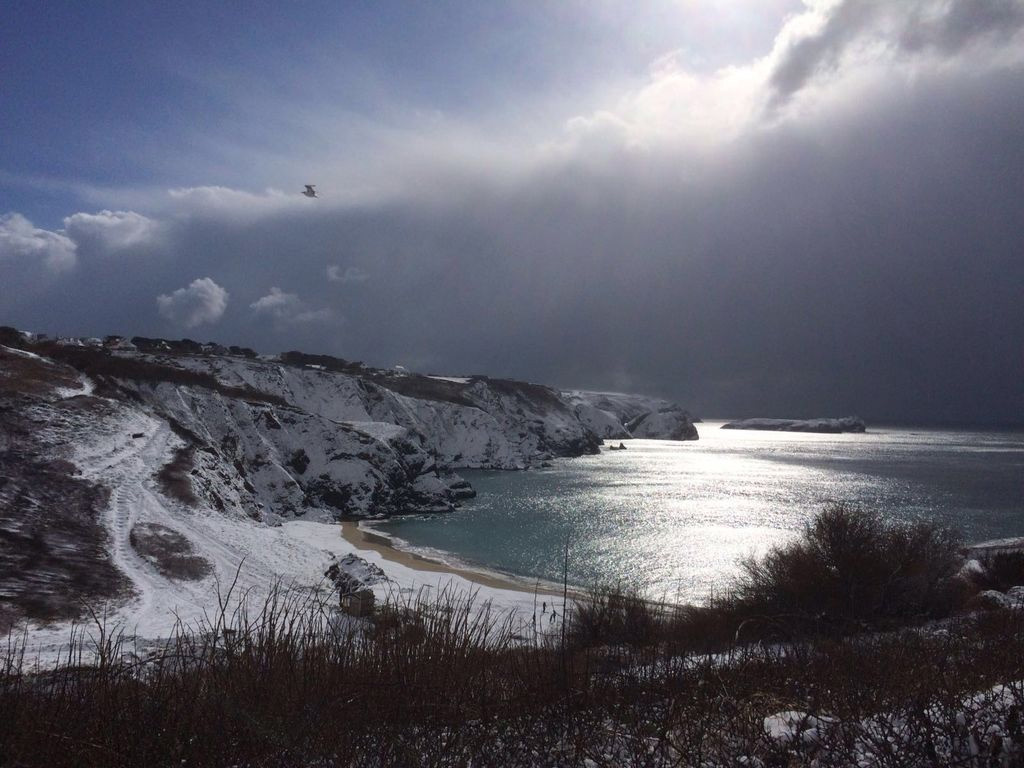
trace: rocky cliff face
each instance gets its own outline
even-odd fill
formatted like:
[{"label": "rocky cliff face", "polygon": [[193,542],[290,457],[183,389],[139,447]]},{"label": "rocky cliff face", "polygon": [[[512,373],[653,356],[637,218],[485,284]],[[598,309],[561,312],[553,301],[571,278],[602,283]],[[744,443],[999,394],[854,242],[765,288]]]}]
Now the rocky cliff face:
[{"label": "rocky cliff face", "polygon": [[448,510],[473,491],[453,470],[462,467],[521,469],[555,457],[597,452],[599,440],[552,389],[537,385],[483,377],[443,378],[368,369],[339,362],[333,365],[309,362],[293,353],[280,359],[257,359],[249,355],[206,350],[92,348],[48,342],[32,345],[32,359],[99,385],[106,400],[166,423],[180,443],[162,476],[192,504],[263,520],[308,515],[320,519]]},{"label": "rocky cliff face", "polygon": [[[555,390],[536,384],[477,376],[465,378],[435,377],[369,369],[357,369],[296,361],[292,355],[290,363],[215,355],[154,356],[155,362],[212,378],[222,387],[238,391],[255,391],[332,422],[360,428],[367,424],[388,424],[403,427],[440,466],[456,468],[522,469],[557,456],[573,456],[597,452],[599,440]],[[379,425],[370,428],[379,433]]]},{"label": "rocky cliff face", "polygon": [[573,390],[562,393],[563,398],[573,407],[578,418],[600,437],[607,439],[638,438],[676,440],[698,440],[698,432],[688,411],[669,401],[640,395]]},{"label": "rocky cliff face", "polygon": [[622,395],[564,394],[540,385],[485,377],[441,377],[371,369],[335,358],[291,353],[267,359],[247,349],[160,339],[40,340],[0,327],[0,630],[21,618],[45,620],[75,617],[85,603],[112,598],[132,621],[161,629],[182,603],[202,612],[213,576],[229,581],[240,567],[250,584],[272,583],[285,550],[254,556],[253,543],[284,520],[322,520],[449,510],[475,492],[455,471],[460,468],[523,469],[556,458],[597,452],[602,437],[691,435],[690,416],[670,403]]},{"label": "rocky cliff face", "polygon": [[399,425],[367,421],[356,423],[338,422],[293,406],[248,401],[201,388],[162,383],[157,384],[125,382],[121,385],[167,422],[185,442],[195,465],[192,486],[204,502],[217,509],[243,509],[255,517],[296,517],[310,514],[318,518],[451,510],[463,481],[440,465],[425,447],[422,436]]},{"label": "rocky cliff face", "polygon": [[[276,358],[259,357],[247,349],[139,338],[89,346],[51,341],[21,344],[23,356],[42,367],[37,376],[46,379],[46,366],[100,390],[89,397],[164,423],[174,434],[174,452],[159,475],[164,486],[192,505],[262,520],[306,516],[323,519],[448,510],[473,491],[455,472],[459,468],[523,469],[554,458],[597,452],[601,438],[640,437],[695,440],[696,432],[688,412],[667,401],[629,395],[586,392],[561,393],[540,385],[481,376],[443,377],[373,369],[336,358],[291,352]],[[89,440],[87,432],[70,439]]]}]

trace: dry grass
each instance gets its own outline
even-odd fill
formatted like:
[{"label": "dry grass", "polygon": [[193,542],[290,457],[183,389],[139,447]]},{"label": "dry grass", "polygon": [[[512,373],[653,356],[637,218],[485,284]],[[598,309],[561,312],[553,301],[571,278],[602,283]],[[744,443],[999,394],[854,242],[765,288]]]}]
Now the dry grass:
[{"label": "dry grass", "polygon": [[[761,765],[842,765],[868,747],[876,752],[875,766],[973,765],[925,759],[969,733],[974,724],[996,720],[1005,733],[1018,726],[1024,690],[1012,687],[1009,701],[965,700],[967,695],[1020,677],[1024,624],[1018,613],[1000,612],[955,620],[938,633],[901,632],[775,647],[737,646],[716,655],[678,655],[662,644],[584,648],[513,641],[512,623],[467,599],[445,594],[432,601],[391,602],[374,625],[338,621],[323,594],[281,590],[257,610],[222,611],[197,631],[181,631],[159,651],[141,659],[129,653],[123,637],[102,634],[90,642],[80,633],[66,662],[53,671],[26,673],[16,652],[0,668],[0,764],[18,766],[450,766],[659,766],[740,765],[743,758],[757,758]],[[793,709],[845,724],[811,742],[778,743],[764,732],[764,717]],[[979,731],[975,742],[991,750],[993,732]]]},{"label": "dry grass", "polygon": [[175,580],[201,580],[213,572],[212,564],[204,558],[195,554],[193,547],[187,538],[174,530],[158,523],[138,523],[130,529],[129,540],[132,547],[137,553],[149,562],[167,578]]},{"label": "dry grass", "polygon": [[[225,598],[203,626],[180,630],[163,648],[141,657],[98,622],[92,640],[80,633],[69,647],[65,663],[50,671],[30,671],[14,647],[0,666],[0,766],[646,766],[894,766],[1023,766],[1024,611],[956,615],[937,624],[897,628],[897,619],[917,620],[933,589],[915,578],[917,594],[879,605],[899,608],[855,615],[890,628],[850,635],[853,623],[837,624],[844,632],[815,632],[805,613],[772,617],[790,638],[769,644],[745,640],[749,592],[707,608],[672,607],[649,602],[624,589],[597,590],[573,610],[564,636],[526,635],[516,617],[494,613],[467,596],[445,592],[432,599],[391,599],[370,622],[344,617],[334,609],[334,595],[313,590],[276,589],[264,605],[248,607]],[[833,511],[809,527],[802,547],[791,547],[803,569],[811,542],[828,542],[833,563],[854,543],[866,590],[877,577],[875,550],[905,554],[898,575],[926,573],[943,582],[946,537],[841,518]],[[810,715],[789,739],[774,738],[765,729],[765,717],[789,710]],[[815,594],[783,579],[781,595],[771,594],[769,581],[758,581],[755,596],[779,601]],[[792,572],[777,564],[755,574]]]},{"label": "dry grass", "polygon": [[198,505],[198,499],[194,492],[191,480],[191,472],[194,467],[194,461],[195,445],[187,445],[176,450],[173,459],[162,467],[156,474],[156,478],[162,490],[168,497],[176,499],[191,507]]},{"label": "dry grass", "polygon": [[244,400],[286,407],[287,403],[282,397],[248,388],[228,386],[221,383],[211,374],[176,367],[138,358],[117,356],[104,349],[67,346],[47,342],[34,345],[33,350],[37,353],[66,364],[79,371],[101,381],[108,379],[124,379],[156,383],[162,382],[199,387],[216,391],[226,396]]}]

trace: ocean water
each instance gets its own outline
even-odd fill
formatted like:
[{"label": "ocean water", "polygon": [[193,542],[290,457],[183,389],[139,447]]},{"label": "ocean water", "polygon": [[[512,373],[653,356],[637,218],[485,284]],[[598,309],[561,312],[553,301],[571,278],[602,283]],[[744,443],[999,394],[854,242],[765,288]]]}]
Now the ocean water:
[{"label": "ocean water", "polygon": [[828,435],[721,430],[721,422],[699,423],[700,441],[681,443],[644,440],[624,440],[629,450],[558,461],[550,468],[520,472],[464,471],[479,496],[449,515],[399,517],[374,526],[401,546],[462,564],[560,583],[567,541],[569,583],[581,586],[619,581],[642,586],[651,597],[700,601],[716,590],[726,589],[741,557],[758,553],[793,536],[814,513],[833,501],[852,502],[897,519],[931,519],[960,528],[966,541],[1024,535],[1024,432],[873,427],[865,434]]}]

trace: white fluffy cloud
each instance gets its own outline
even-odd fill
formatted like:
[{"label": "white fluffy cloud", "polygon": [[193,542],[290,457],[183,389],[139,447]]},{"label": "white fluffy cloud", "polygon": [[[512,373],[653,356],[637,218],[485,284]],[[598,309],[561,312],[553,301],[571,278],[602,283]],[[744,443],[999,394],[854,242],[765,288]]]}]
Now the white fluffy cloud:
[{"label": "white fluffy cloud", "polygon": [[64,229],[54,231],[38,228],[22,214],[13,212],[0,216],[0,259],[28,258],[41,260],[52,272],[64,272],[73,268],[78,264],[80,246],[84,256],[148,244],[154,239],[161,225],[148,217],[131,211],[114,211],[104,210],[94,214],[80,212],[64,218]]},{"label": "white fluffy cloud", "polygon": [[351,266],[343,268],[338,265],[329,265],[326,270],[328,279],[333,282],[348,283],[359,283],[367,281],[370,276],[368,272],[356,266]]},{"label": "white fluffy cloud", "polygon": [[157,297],[158,310],[163,317],[187,328],[191,328],[206,323],[213,323],[222,316],[226,308],[229,296],[228,292],[209,277],[195,279],[187,288],[180,288],[169,294],[164,294]]},{"label": "white fluffy cloud", "polygon": [[27,218],[17,213],[9,213],[0,217],[0,259],[33,258],[42,260],[51,271],[58,272],[67,270],[75,266],[77,244],[63,233],[36,228]]},{"label": "white fluffy cloud", "polygon": [[270,188],[259,194],[222,186],[198,186],[198,187],[168,189],[168,212],[177,216],[224,219],[242,222],[255,220],[267,215],[289,210],[298,210],[316,205],[320,202],[303,197],[298,189],[289,193]]},{"label": "white fluffy cloud", "polygon": [[278,286],[273,286],[268,294],[254,302],[249,306],[258,314],[271,317],[276,321],[283,323],[295,323],[299,324],[319,322],[328,322],[334,318],[334,314],[329,308],[313,309],[300,299],[297,294],[284,292]]},{"label": "white fluffy cloud", "polygon": [[117,211],[103,210],[94,214],[80,212],[64,218],[64,232],[77,243],[91,242],[106,250],[117,250],[144,245],[152,241],[158,232],[159,223],[141,214],[131,211]]}]

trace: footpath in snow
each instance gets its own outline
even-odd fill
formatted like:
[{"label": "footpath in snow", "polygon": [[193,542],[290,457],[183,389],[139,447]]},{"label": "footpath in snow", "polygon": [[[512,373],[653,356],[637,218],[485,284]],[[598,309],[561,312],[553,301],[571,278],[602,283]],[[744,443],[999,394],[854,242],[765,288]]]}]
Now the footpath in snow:
[{"label": "footpath in snow", "polygon": [[[155,478],[183,443],[164,421],[135,410],[123,409],[121,418],[98,425],[91,441],[77,445],[74,460],[84,478],[112,489],[103,522],[110,536],[110,551],[115,565],[130,579],[134,594],[117,607],[99,607],[97,615],[108,632],[121,632],[142,647],[172,636],[177,626],[196,627],[216,614],[220,599],[230,594],[233,606],[241,599],[257,610],[275,586],[302,589],[330,589],[325,573],[331,564],[353,554],[384,572],[386,579],[371,586],[378,601],[429,597],[444,590],[473,597],[478,606],[489,605],[493,613],[513,612],[525,630],[541,601],[535,593],[480,583],[437,565],[405,565],[375,548],[360,548],[343,537],[341,524],[295,520],[273,525],[208,510],[194,509],[163,495]],[[132,530],[150,523],[173,531],[187,540],[196,554],[212,566],[209,576],[196,580],[169,578],[132,546]],[[31,627],[25,640],[29,662],[53,663],[65,649],[74,625],[65,623]],[[543,630],[558,631],[559,624],[549,622],[549,613],[543,617]],[[87,622],[79,629],[94,637],[99,630]]]}]

